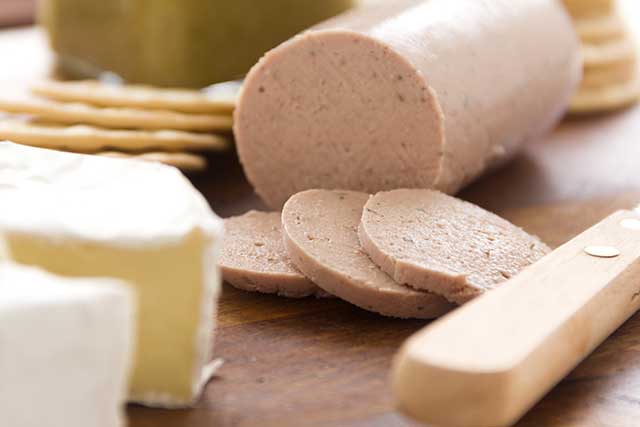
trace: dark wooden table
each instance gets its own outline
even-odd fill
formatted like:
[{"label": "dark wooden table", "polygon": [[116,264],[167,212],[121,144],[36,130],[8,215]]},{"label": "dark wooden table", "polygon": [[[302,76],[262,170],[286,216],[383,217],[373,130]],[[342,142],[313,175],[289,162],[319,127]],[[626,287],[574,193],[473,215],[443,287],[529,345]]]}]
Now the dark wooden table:
[{"label": "dark wooden table", "polygon": [[[395,411],[388,385],[388,370],[392,356],[404,339],[423,326],[426,322],[391,320],[360,310],[340,301],[308,299],[295,301],[269,296],[248,294],[225,287],[220,309],[215,354],[226,361],[218,376],[208,385],[202,398],[194,409],[178,411],[156,410],[133,406],[128,409],[130,427],[209,427],[221,426],[299,427],[310,426],[329,427],[395,427],[415,425]],[[507,217],[555,247],[614,210],[640,202],[640,112],[639,108],[584,121],[567,122],[550,137],[531,146],[505,168],[480,180],[463,192],[462,196]],[[640,316],[635,316],[562,382],[519,423],[518,427],[630,427],[640,425]],[[35,29],[0,32],[0,52],[3,62],[0,72],[0,91],[19,90],[29,82],[46,74],[50,64],[44,39]],[[211,172],[193,179],[222,217],[262,207],[245,179],[234,154],[211,158]]]}]

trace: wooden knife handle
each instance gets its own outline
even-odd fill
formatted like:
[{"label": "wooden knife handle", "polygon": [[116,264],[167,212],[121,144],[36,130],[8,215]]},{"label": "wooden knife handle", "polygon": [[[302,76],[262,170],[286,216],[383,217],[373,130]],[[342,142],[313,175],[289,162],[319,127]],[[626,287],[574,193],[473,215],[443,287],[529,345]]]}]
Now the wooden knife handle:
[{"label": "wooden knife handle", "polygon": [[509,426],[515,422],[640,307],[640,214],[629,211],[619,211],[559,248],[496,289],[460,308],[423,329],[407,340],[395,359],[392,373],[394,394],[400,409],[420,421],[445,426]]}]

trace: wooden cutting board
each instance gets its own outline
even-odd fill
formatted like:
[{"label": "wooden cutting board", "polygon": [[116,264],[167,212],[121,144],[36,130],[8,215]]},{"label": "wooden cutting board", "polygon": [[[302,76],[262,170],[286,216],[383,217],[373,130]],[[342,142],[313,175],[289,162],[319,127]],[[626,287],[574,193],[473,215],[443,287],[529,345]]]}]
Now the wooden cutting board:
[{"label": "wooden cutting board", "polygon": [[[415,425],[394,411],[388,383],[388,370],[392,356],[404,339],[422,327],[426,322],[387,319],[361,310],[341,301],[309,299],[294,301],[271,296],[250,294],[225,286],[219,317],[220,322],[215,353],[226,361],[218,376],[209,384],[199,405],[191,411],[159,411],[132,406],[129,411],[131,426],[190,427],[219,426],[323,426],[386,427]],[[519,423],[518,427],[619,427],[634,426],[640,414],[640,315],[636,315],[557,387]],[[629,208],[640,201],[640,191],[591,201],[561,203],[544,206],[497,210],[504,216],[554,246],[561,244],[617,209]],[[241,201],[253,198],[238,185],[243,179],[236,177],[224,187],[202,185],[210,200],[222,197],[239,197],[240,211],[254,204]],[[233,203],[222,205],[233,211]]]},{"label": "wooden cutting board", "polygon": [[[220,309],[215,355],[224,358],[225,364],[207,388],[197,407],[191,410],[170,411],[131,406],[128,410],[130,427],[287,427],[324,426],[347,427],[395,427],[416,425],[394,411],[388,384],[388,370],[392,356],[404,339],[423,326],[425,322],[387,319],[358,309],[340,301],[308,299],[295,301],[270,296],[247,294],[226,286]],[[566,123],[548,138],[530,146],[507,167],[481,180],[462,193],[463,197],[505,216],[555,247],[618,208],[630,207],[640,199],[640,112],[638,108],[590,120]],[[629,427],[637,425],[640,414],[640,314],[633,318],[560,384],[519,423],[518,427]],[[51,66],[43,37],[34,28],[15,31],[0,32],[0,52],[3,62],[0,72],[0,92],[18,90],[34,79],[46,75]],[[234,154],[211,158],[211,172],[193,179],[222,217],[262,207],[246,180]]]}]

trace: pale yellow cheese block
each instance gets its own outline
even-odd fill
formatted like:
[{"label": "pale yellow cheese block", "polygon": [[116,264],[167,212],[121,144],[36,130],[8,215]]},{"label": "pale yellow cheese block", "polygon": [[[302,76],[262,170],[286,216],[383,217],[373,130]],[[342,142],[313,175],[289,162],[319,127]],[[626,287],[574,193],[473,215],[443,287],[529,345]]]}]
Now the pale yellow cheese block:
[{"label": "pale yellow cheese block", "polygon": [[76,277],[109,277],[127,281],[135,292],[138,302],[136,353],[130,384],[129,400],[153,406],[182,407],[194,404],[212,371],[209,367],[215,307],[220,288],[220,277],[216,266],[222,240],[223,223],[211,210],[206,201],[177,169],[162,165],[47,150],[0,142],[0,233],[5,237],[7,257],[18,263],[38,266],[61,276]]}]

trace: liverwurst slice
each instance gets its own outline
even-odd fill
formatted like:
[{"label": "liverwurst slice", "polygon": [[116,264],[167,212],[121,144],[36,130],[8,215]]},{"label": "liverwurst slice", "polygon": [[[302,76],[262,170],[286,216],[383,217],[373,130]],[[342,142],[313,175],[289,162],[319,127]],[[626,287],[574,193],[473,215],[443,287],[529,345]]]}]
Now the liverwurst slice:
[{"label": "liverwurst slice", "polygon": [[433,190],[408,190],[404,189],[378,193],[369,199],[364,208],[358,234],[363,248],[374,262],[398,282],[419,289],[434,292],[453,302],[461,304],[497,286],[550,252],[549,248],[537,238],[505,220],[475,205]]},{"label": "liverwurst slice", "polygon": [[435,318],[449,311],[452,307],[444,298],[428,292],[418,291],[398,284],[376,266],[361,249],[358,239],[357,230],[363,207],[369,196],[363,193],[344,191],[310,190],[294,195],[285,205],[282,213],[283,233],[286,247],[293,262],[301,271],[315,283],[326,291],[364,309],[388,316],[403,318]]},{"label": "liverwurst slice", "polygon": [[239,289],[257,292],[278,294],[284,296],[295,298],[305,297],[311,295],[325,296],[324,292],[303,275],[291,262],[287,254],[282,238],[280,214],[276,212],[265,212],[251,211],[243,215],[225,219],[225,234],[222,257],[219,263],[224,280]]},{"label": "liverwurst slice", "polygon": [[369,193],[400,188],[433,188],[452,194],[489,169],[506,161],[525,143],[550,130],[562,116],[581,78],[582,64],[579,45],[571,20],[558,0],[382,0],[372,6],[355,9],[299,35],[266,54],[247,76],[235,115],[234,128],[239,156],[248,178],[262,199],[276,210],[293,194],[311,188],[356,190]]}]

